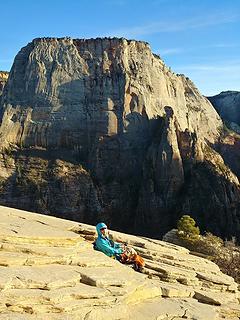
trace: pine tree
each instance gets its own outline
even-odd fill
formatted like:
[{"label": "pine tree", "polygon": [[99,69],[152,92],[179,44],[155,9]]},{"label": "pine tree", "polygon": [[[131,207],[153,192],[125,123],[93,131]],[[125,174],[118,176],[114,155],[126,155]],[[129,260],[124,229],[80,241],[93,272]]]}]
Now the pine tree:
[{"label": "pine tree", "polygon": [[190,239],[198,238],[200,231],[196,224],[195,220],[188,215],[183,215],[180,219],[177,224],[178,231],[178,235],[183,238],[192,238]]}]

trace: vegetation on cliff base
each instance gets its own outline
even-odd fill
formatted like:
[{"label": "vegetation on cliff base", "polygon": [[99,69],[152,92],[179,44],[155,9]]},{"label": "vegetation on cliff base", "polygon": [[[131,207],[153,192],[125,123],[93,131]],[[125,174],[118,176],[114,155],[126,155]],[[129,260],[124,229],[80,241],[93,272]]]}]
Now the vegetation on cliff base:
[{"label": "vegetation on cliff base", "polygon": [[178,228],[178,236],[184,239],[195,239],[199,237],[200,231],[196,224],[195,220],[188,215],[183,215],[177,224]]},{"label": "vegetation on cliff base", "polygon": [[187,215],[183,215],[176,225],[178,226],[177,235],[181,245],[187,248],[194,253],[202,255],[217,264],[222,272],[234,278],[236,282],[240,284],[240,247],[236,245],[234,237],[231,241],[225,241],[209,232],[207,232],[203,235],[199,235],[199,230],[194,219]]}]

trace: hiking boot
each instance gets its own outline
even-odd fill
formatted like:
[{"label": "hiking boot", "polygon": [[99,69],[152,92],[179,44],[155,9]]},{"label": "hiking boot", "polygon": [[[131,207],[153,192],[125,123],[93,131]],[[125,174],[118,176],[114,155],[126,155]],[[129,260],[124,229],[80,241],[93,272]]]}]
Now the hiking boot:
[{"label": "hiking boot", "polygon": [[142,273],[144,268],[142,266],[135,264],[134,263],[133,268],[134,270],[138,272]]}]

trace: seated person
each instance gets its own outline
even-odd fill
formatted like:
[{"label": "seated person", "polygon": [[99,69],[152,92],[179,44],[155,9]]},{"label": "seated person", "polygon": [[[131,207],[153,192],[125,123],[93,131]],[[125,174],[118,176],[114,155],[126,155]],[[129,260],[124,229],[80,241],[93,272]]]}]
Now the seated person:
[{"label": "seated person", "polygon": [[94,244],[94,249],[98,250],[110,257],[113,257],[123,263],[133,263],[134,265],[134,269],[137,271],[142,271],[142,269],[145,263],[143,259],[137,253],[134,249],[127,246],[121,243],[118,243],[113,241],[109,239],[108,234],[108,230],[106,224],[102,223],[98,223],[96,227],[98,235],[98,237],[95,243]]}]

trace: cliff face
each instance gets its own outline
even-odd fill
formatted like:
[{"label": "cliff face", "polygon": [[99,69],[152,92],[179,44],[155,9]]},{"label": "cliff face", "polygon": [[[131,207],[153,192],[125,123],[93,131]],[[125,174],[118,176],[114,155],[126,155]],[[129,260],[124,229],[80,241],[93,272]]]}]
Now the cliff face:
[{"label": "cliff face", "polygon": [[226,91],[216,95],[208,98],[209,100],[222,118],[225,121],[226,125],[221,135],[217,150],[223,156],[224,160],[230,167],[234,173],[240,176],[239,154],[240,138],[240,92],[236,91]]},{"label": "cliff face", "polygon": [[4,71],[0,71],[0,97],[1,97],[3,90],[4,87],[7,81],[9,73]]},{"label": "cliff face", "polygon": [[240,125],[240,92],[236,91],[224,91],[226,92],[221,92],[220,94],[210,97],[208,97],[208,99],[213,105],[223,119],[231,123],[232,122],[237,124]]},{"label": "cliff face", "polygon": [[217,129],[221,124],[221,120],[206,99],[202,97],[192,83],[184,77],[172,74],[159,58],[155,57],[146,43],[116,39],[77,40],[65,39],[37,39],[22,49],[16,57],[10,74],[9,83],[2,102],[2,107],[5,112],[2,123],[1,132],[5,141],[20,144],[26,147],[32,146],[47,147],[69,147],[78,149],[83,159],[87,159],[92,148],[97,138],[119,134],[128,134],[132,140],[137,140],[138,131],[148,137],[149,121],[165,114],[165,108],[170,105],[178,121],[179,129],[183,131],[188,128],[192,132],[196,131],[200,137],[206,136],[211,142],[217,134]]},{"label": "cliff face", "polygon": [[183,76],[173,74],[158,57],[152,54],[147,43],[122,39],[100,39],[80,40],[47,38],[35,40],[22,49],[16,57],[2,97],[0,135],[2,150],[2,191],[0,197],[1,203],[41,212],[54,213],[77,220],[94,223],[102,218],[116,228],[158,236],[166,232],[183,212],[194,216],[204,230],[209,229],[223,236],[236,235],[240,229],[238,210],[240,195],[238,178],[226,167],[222,158],[215,150],[222,126],[222,121],[208,100],[202,96],[192,82]]}]

